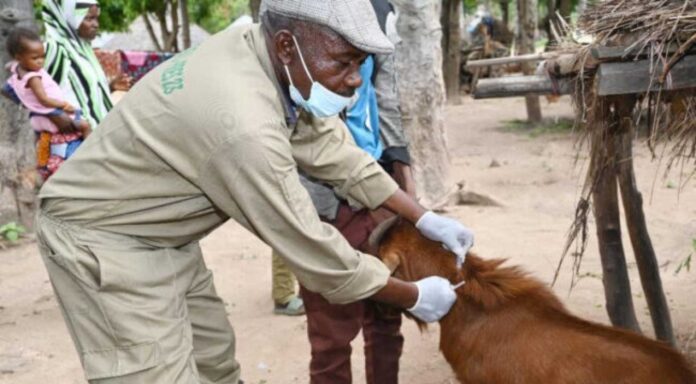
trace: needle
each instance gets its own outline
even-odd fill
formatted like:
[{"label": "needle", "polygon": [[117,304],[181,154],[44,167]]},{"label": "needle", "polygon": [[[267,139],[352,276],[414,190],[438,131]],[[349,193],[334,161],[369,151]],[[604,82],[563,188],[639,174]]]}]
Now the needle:
[{"label": "needle", "polygon": [[455,290],[459,288],[464,285],[466,281],[463,281],[459,283],[455,285],[453,285],[451,286],[453,290]]}]

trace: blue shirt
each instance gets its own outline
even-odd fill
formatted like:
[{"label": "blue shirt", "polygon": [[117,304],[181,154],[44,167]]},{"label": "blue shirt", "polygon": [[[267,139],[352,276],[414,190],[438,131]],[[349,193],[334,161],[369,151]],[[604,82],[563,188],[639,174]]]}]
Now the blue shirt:
[{"label": "blue shirt", "polygon": [[372,80],[375,67],[374,57],[369,55],[360,68],[360,72],[363,82],[361,86],[356,90],[356,94],[359,96],[357,102],[347,111],[346,118],[346,124],[357,145],[370,154],[373,158],[378,159],[382,156],[383,146],[380,138],[379,115],[376,92]]}]

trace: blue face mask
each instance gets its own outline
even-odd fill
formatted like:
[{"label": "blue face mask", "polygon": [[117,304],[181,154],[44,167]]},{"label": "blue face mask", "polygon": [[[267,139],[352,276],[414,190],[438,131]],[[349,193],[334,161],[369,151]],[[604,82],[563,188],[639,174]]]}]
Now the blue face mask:
[{"label": "blue face mask", "polygon": [[356,102],[357,94],[352,97],[345,97],[331,91],[318,82],[314,81],[307,67],[298,43],[293,35],[293,39],[298,50],[303,67],[308,77],[312,83],[309,99],[305,100],[298,89],[295,86],[287,66],[284,67],[290,82],[289,90],[291,99],[300,107],[315,116],[324,118],[338,115],[342,111]]}]

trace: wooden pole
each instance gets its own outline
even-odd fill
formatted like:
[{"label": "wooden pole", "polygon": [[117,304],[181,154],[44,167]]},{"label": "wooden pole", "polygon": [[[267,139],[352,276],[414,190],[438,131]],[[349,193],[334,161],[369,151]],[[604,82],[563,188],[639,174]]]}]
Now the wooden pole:
[{"label": "wooden pole", "polygon": [[[600,173],[596,187],[592,194],[594,213],[603,273],[603,281],[608,315],[613,325],[638,332],[641,332],[636,316],[631,295],[631,290],[621,235],[620,217],[617,188],[616,149],[616,145],[614,133],[617,121],[612,121],[610,126],[604,137],[594,139],[592,145],[593,161]],[[603,115],[610,119],[616,117],[609,111],[609,102],[604,105]]]},{"label": "wooden pole", "polygon": [[636,96],[627,96],[621,98],[616,107],[617,113],[621,121],[617,150],[618,178],[628,231],[636,259],[643,289],[650,312],[653,325],[657,339],[664,341],[674,346],[675,342],[669,308],[663,291],[657,259],[650,239],[642,206],[643,198],[637,187],[634,170],[632,154],[632,141],[634,130],[632,112],[636,102]]},{"label": "wooden pole", "polygon": [[466,64],[467,69],[497,65],[501,65],[515,63],[542,61],[543,60],[557,58],[560,54],[551,52],[545,52],[543,53],[535,53],[515,56],[495,58],[468,61]]},{"label": "wooden pole", "polygon": [[548,75],[536,75],[534,76],[513,76],[479,80],[473,93],[473,98],[478,99],[508,97],[517,97],[530,95],[569,94],[573,90],[574,84],[574,80],[565,79],[561,79],[555,82]]}]

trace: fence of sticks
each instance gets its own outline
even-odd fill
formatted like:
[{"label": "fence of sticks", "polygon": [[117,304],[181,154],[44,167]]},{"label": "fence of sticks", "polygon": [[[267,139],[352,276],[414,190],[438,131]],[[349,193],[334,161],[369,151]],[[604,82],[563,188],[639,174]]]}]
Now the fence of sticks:
[{"label": "fence of sticks", "polygon": [[[545,60],[544,70],[536,75],[481,80],[474,91],[474,98],[507,97],[535,94],[572,94],[577,115],[577,126],[581,133],[581,150],[589,150],[589,168],[563,255],[556,271],[556,278],[567,255],[572,257],[574,274],[577,278],[588,237],[587,219],[590,212],[594,215],[602,265],[607,310],[612,324],[640,332],[632,301],[620,224],[619,193],[623,204],[628,232],[657,338],[675,344],[669,310],[662,287],[657,259],[649,234],[642,206],[644,202],[635,181],[632,147],[639,126],[647,127],[647,140],[654,157],[665,161],[668,171],[674,167],[689,171],[679,184],[682,188],[696,172],[696,48],[696,0],[604,0],[592,5],[581,15],[577,28],[594,38],[590,45],[582,45],[567,37],[568,33],[557,33],[559,45],[555,52],[491,62],[469,63],[473,67],[518,61]],[[569,27],[561,21],[559,29],[569,31]]]}]

